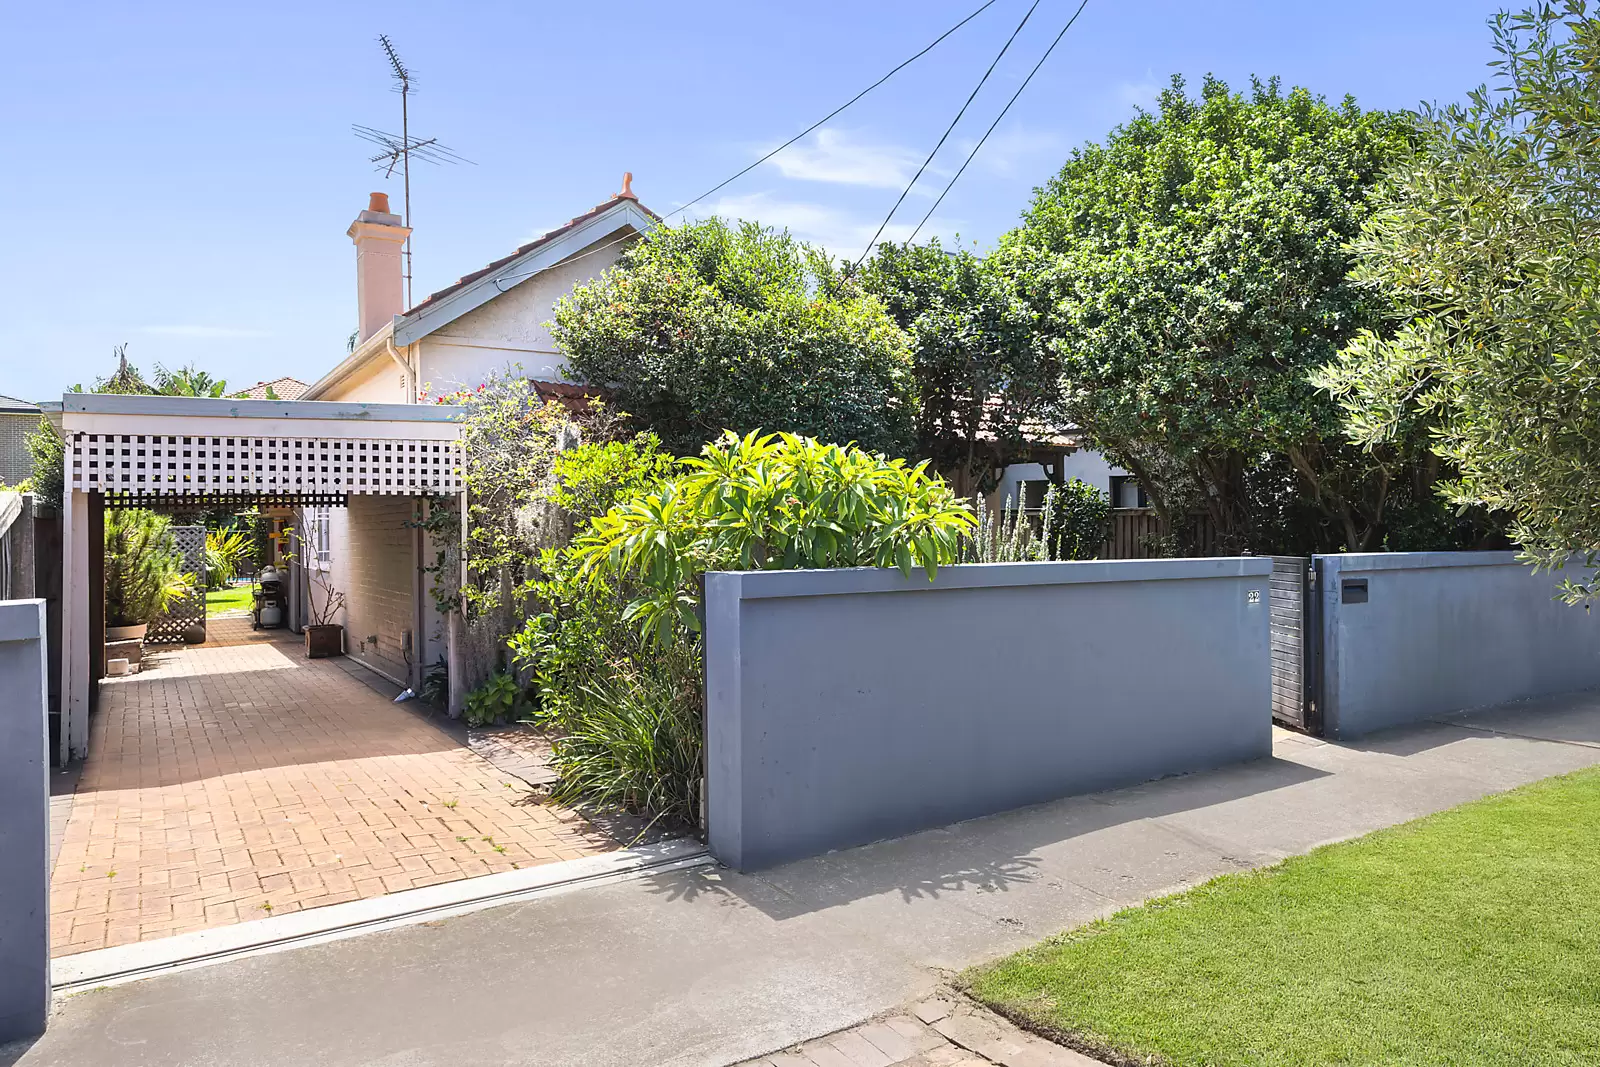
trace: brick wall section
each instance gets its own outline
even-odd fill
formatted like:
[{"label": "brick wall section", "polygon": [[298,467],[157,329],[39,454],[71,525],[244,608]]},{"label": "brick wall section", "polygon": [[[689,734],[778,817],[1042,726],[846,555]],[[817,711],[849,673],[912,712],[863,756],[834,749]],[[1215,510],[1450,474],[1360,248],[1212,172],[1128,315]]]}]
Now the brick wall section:
[{"label": "brick wall section", "polygon": [[405,525],[415,517],[411,498],[353,495],[349,498],[347,556],[339,562],[347,588],[347,647],[350,655],[395,678],[406,681],[410,673],[402,652],[402,634],[413,627],[412,597],[413,577],[412,530]]},{"label": "brick wall section", "polygon": [[39,425],[39,417],[35,415],[0,414],[0,483],[15,485],[32,475],[32,457],[26,442]]}]

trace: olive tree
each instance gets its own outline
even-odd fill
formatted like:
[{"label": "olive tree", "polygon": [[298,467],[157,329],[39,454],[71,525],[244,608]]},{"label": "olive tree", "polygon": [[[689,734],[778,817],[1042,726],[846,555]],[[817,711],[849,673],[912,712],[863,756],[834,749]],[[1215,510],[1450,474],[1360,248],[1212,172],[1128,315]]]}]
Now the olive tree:
[{"label": "olive tree", "polygon": [[[1459,472],[1442,486],[1449,499],[1460,506],[1480,504],[1511,516],[1514,536],[1535,559],[1549,566],[1580,552],[1593,564],[1600,545],[1600,252],[1600,19],[1588,14],[1583,0],[1568,0],[1494,18],[1496,85],[1475,90],[1464,105],[1425,109],[1418,119],[1420,151],[1393,172],[1358,240],[1356,279],[1390,299],[1396,328],[1362,330],[1318,380],[1340,399],[1353,439],[1374,450],[1420,430],[1430,436],[1433,452]],[[1595,595],[1593,579],[1569,587],[1575,600]]]}]

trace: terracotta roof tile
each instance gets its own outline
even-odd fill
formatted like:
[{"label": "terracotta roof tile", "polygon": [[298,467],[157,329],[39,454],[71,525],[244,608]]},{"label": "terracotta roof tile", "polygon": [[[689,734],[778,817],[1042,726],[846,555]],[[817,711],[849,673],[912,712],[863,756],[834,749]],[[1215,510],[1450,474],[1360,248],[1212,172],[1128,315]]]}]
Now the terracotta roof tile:
[{"label": "terracotta roof tile", "polygon": [[291,377],[283,377],[275,380],[260,382],[244,390],[229,394],[229,398],[250,399],[268,399],[267,392],[270,387],[277,399],[287,401],[298,399],[310,388],[308,384]]},{"label": "terracotta roof tile", "polygon": [[604,398],[608,395],[606,391],[597,387],[579,385],[533,379],[532,383],[541,400],[547,402],[556,401],[575,414],[581,414],[587,411],[590,400],[596,398]]},{"label": "terracotta roof tile", "polygon": [[653,219],[660,223],[661,217],[639,202],[636,196],[617,194],[585,213],[519,247],[512,253],[494,261],[480,269],[463,276],[455,283],[429,295],[405,313],[405,317],[409,317],[516,259],[544,245],[612,208],[621,200],[631,200]]}]

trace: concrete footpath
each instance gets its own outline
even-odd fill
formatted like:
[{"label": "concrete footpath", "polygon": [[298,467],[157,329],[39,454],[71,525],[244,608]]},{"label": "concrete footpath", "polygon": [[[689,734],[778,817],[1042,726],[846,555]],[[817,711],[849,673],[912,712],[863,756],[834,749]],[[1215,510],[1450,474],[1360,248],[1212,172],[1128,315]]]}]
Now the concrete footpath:
[{"label": "concrete footpath", "polygon": [[1600,763],[1600,692],[1587,692],[1335,745],[1280,732],[1273,757],[1231,769],[1037,807],[802,862],[750,877],[714,869],[682,871],[81,993],[58,1001],[47,1036],[0,1052],[0,1065],[184,1065],[425,1067],[429,1065],[725,1065],[780,1050],[928,997],[949,971],[997,956],[1141,899],[1415,817],[1536,779]]}]

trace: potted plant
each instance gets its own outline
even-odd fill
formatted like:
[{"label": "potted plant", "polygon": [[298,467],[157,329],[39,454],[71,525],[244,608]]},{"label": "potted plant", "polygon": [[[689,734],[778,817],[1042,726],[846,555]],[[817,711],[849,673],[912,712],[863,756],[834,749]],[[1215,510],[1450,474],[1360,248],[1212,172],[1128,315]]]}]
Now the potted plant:
[{"label": "potted plant", "polygon": [[[303,628],[308,659],[344,655],[344,626],[332,622],[344,605],[345,597],[343,593],[336,590],[328,580],[325,572],[315,572],[308,594],[311,622]],[[322,605],[319,610],[316,593],[319,589],[322,594]]]},{"label": "potted plant", "polygon": [[108,510],[105,520],[105,617],[107,642],[143,639],[149,624],[157,619],[174,601],[192,594],[198,581],[195,575],[182,572],[182,558],[172,541],[169,518],[139,509]]}]

